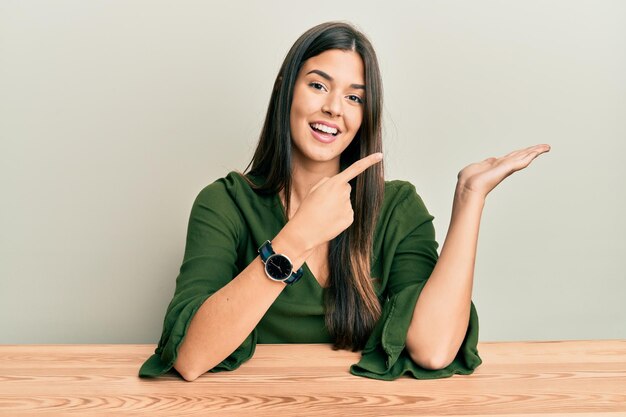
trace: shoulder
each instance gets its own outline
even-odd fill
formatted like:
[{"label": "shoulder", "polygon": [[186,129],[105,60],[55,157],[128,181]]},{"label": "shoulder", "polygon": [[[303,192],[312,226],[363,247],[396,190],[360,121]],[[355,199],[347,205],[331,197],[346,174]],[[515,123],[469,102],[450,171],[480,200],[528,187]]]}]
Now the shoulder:
[{"label": "shoulder", "polygon": [[196,199],[197,202],[210,202],[216,205],[225,205],[234,204],[234,202],[240,195],[244,195],[247,189],[251,189],[247,182],[241,174],[235,171],[231,171],[225,176],[217,179],[213,182],[205,186],[199,193]]},{"label": "shoulder", "polygon": [[385,193],[374,237],[375,244],[374,248],[376,257],[395,253],[399,245],[404,241],[405,248],[411,247],[415,250],[422,250],[425,245],[436,245],[435,232],[433,221],[434,217],[428,211],[414,184],[408,181],[398,180],[385,181]]},{"label": "shoulder", "polygon": [[231,171],[223,177],[218,178],[213,182],[205,186],[198,194],[195,201],[194,206],[199,205],[208,207],[212,210],[221,212],[226,216],[243,220],[242,215],[252,215],[256,212],[270,210],[272,202],[271,196],[259,194],[252,188],[251,183],[255,186],[261,185],[264,179],[250,174],[243,174],[237,171]]},{"label": "shoulder", "polygon": [[415,185],[408,181],[402,180],[385,181],[385,193],[383,201],[383,209],[394,212],[394,216],[410,216],[413,218],[423,218],[426,220],[432,220],[433,216],[429,213],[423,200],[417,191]]},{"label": "shoulder", "polygon": [[220,224],[229,225],[234,229],[240,229],[243,222],[240,207],[242,198],[246,199],[247,194],[245,188],[251,189],[237,171],[231,171],[226,176],[218,178],[201,189],[195,198],[192,209],[192,216],[197,219],[202,221],[219,220],[219,222],[210,221],[212,225]]}]

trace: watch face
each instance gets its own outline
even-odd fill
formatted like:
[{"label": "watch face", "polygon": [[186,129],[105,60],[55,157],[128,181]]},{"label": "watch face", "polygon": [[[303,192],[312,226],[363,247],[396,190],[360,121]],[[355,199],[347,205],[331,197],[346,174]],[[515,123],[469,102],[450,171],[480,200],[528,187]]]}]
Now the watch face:
[{"label": "watch face", "polygon": [[291,275],[293,267],[289,259],[282,255],[278,254],[274,254],[269,257],[266,262],[266,270],[269,275],[273,278],[277,280],[285,280]]}]

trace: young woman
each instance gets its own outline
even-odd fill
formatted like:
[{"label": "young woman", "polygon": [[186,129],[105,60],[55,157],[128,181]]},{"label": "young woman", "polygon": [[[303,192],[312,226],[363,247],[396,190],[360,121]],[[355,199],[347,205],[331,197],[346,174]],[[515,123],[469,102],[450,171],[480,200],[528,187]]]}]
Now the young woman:
[{"label": "young woman", "polygon": [[381,127],[382,85],[376,55],[367,37],[347,23],[328,22],[309,29],[293,45],[278,72],[258,146],[245,174],[233,171],[201,190],[191,210],[184,258],[176,284],[176,290],[165,317],[162,335],[154,354],[143,365],[138,375],[154,377],[174,369],[190,382],[207,371],[233,370],[252,357],[257,343],[332,343],[335,349],[362,351],[361,360],[349,369],[354,375],[390,380],[407,373],[416,378],[436,378],[471,373],[482,362],[477,352],[478,320],[471,296],[479,224],[486,195],[507,176],[528,166],[534,158],[550,149],[549,145],[538,145],[469,165],[458,173],[450,226],[440,256],[431,217],[411,182],[384,180]]}]

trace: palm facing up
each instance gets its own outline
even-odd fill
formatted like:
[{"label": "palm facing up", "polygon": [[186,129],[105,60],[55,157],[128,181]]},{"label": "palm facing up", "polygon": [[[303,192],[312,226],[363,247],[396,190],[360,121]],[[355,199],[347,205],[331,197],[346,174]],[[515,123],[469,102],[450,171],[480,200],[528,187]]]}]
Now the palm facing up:
[{"label": "palm facing up", "polygon": [[484,197],[500,183],[500,182],[513,173],[527,167],[537,156],[550,150],[550,146],[546,144],[541,144],[514,151],[499,158],[491,157],[480,162],[471,164],[462,169],[458,174],[458,185],[465,191]]}]

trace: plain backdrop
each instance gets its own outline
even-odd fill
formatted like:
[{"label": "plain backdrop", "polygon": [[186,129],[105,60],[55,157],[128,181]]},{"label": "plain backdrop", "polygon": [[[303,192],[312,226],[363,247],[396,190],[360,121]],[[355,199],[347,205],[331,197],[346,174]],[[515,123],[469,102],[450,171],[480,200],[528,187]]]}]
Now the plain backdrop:
[{"label": "plain backdrop", "polygon": [[191,203],[202,188],[235,169],[243,170],[253,154],[277,70],[292,43],[308,28],[328,20],[350,21],[369,36],[378,54],[384,82],[384,145],[386,178],[412,181],[433,216],[440,246],[446,237],[457,172],[468,164],[539,143],[550,143],[552,151],[539,157],[527,169],[513,174],[488,195],[481,224],[472,297],[480,318],[480,341],[626,338],[625,277],[626,213],[626,1],[385,1],[301,2],[285,1],[12,1],[0,0],[0,343],[157,343],[182,259]]}]

